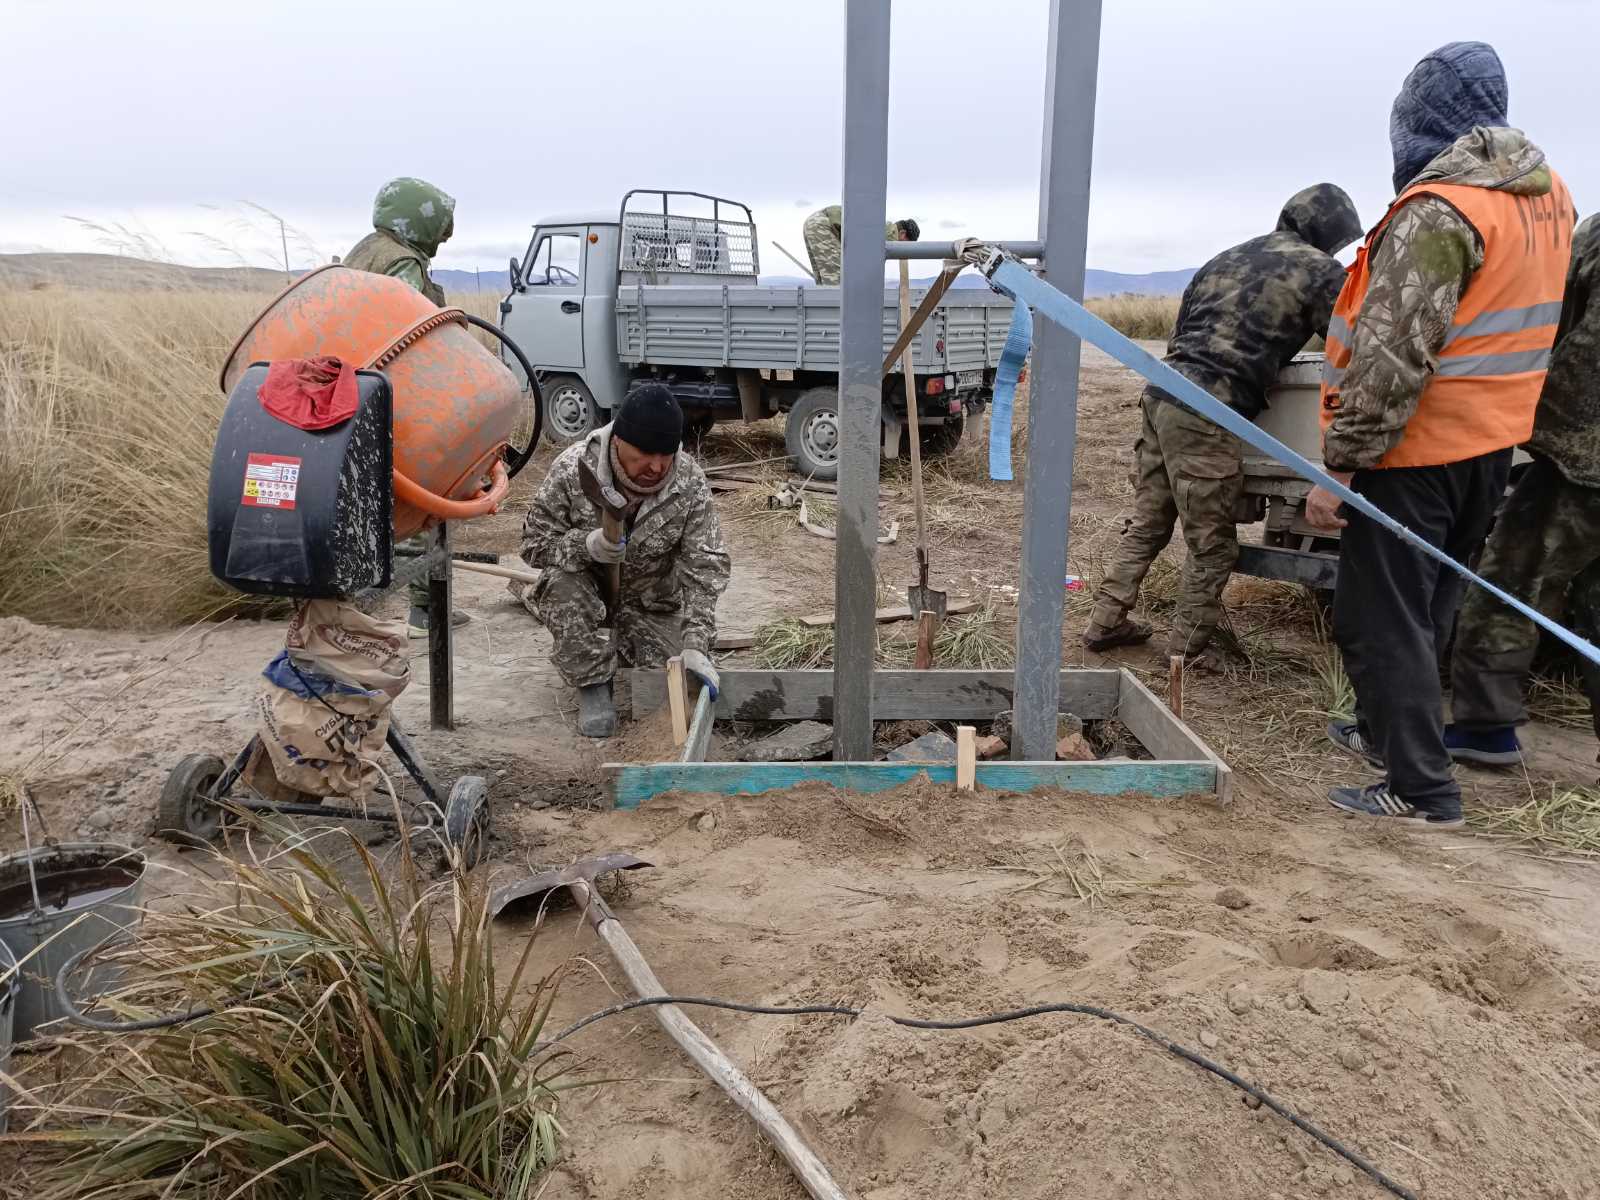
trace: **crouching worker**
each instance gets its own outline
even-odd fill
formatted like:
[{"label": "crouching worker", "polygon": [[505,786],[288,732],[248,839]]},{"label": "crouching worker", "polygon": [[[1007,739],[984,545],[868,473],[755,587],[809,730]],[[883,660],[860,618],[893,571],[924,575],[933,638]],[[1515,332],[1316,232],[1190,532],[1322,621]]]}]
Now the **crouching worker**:
[{"label": "crouching worker", "polygon": [[[613,421],[567,449],[554,462],[530,508],[524,526],[520,556],[542,574],[523,600],[553,635],[553,661],[565,681],[579,692],[579,733],[594,738],[608,737],[617,729],[612,684],[618,666],[659,667],[681,652],[685,668],[715,692],[720,682],[711,660],[717,599],[729,583],[730,563],[706,478],[697,463],[680,448],[684,416],[668,387],[648,382],[632,389],[617,409]],[[580,462],[586,462],[600,483],[617,491],[626,503],[621,543],[605,538],[600,508],[585,495],[580,479]],[[611,566],[620,564],[620,595],[608,630],[606,593]]]}]

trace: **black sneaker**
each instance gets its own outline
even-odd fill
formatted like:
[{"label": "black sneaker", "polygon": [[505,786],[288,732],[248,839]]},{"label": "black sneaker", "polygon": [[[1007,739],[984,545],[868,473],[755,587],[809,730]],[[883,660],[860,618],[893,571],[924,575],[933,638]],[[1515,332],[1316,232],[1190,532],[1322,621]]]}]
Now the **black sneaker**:
[{"label": "black sneaker", "polygon": [[1334,720],[1327,725],[1326,732],[1329,739],[1337,746],[1361,758],[1369,765],[1380,770],[1385,768],[1384,760],[1368,738],[1361,731],[1357,721]]},{"label": "black sneaker", "polygon": [[1498,728],[1469,730],[1452,723],[1446,726],[1444,732],[1445,745],[1453,760],[1478,765],[1504,767],[1520,765],[1524,756],[1514,727],[1504,726]]},{"label": "black sneaker", "polygon": [[1363,816],[1400,819],[1417,828],[1432,830],[1448,830],[1461,828],[1465,823],[1459,800],[1421,808],[1393,792],[1387,780],[1362,787],[1341,787],[1330,790],[1327,797],[1333,806],[1343,811]]}]

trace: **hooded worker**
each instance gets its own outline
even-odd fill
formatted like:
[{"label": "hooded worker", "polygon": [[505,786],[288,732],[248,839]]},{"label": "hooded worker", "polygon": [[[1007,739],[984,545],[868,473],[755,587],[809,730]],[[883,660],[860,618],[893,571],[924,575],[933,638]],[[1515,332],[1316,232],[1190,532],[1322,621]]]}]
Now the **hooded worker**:
[{"label": "hooded worker", "polygon": [[[529,509],[523,529],[521,557],[542,574],[522,600],[553,635],[552,660],[565,681],[579,692],[578,732],[589,737],[609,737],[617,728],[612,683],[618,666],[661,667],[674,655],[715,694],[720,680],[711,659],[715,640],[717,599],[730,582],[730,564],[707,479],[696,461],[681,449],[684,414],[668,386],[651,382],[636,385],[617,408],[614,420],[568,448],[554,461]],[[601,485],[616,490],[623,502],[621,541],[607,538],[600,509],[585,493],[579,472],[585,462]],[[613,566],[620,566],[620,588],[606,629],[608,577]]]},{"label": "hooded worker", "polygon": [[[356,244],[342,262],[344,266],[397,278],[409,284],[437,305],[445,305],[445,291],[431,278],[430,267],[440,245],[452,235],[455,200],[436,186],[416,178],[400,177],[387,182],[378,193],[373,205],[373,231]],[[408,637],[423,638],[428,634],[429,595],[426,581],[416,581],[409,588]],[[463,612],[452,613],[452,625],[459,627],[471,619]],[[420,552],[423,547],[419,538],[407,543]]]},{"label": "hooded worker", "polygon": [[[1266,392],[1284,366],[1326,325],[1345,273],[1333,255],[1361,235],[1360,219],[1347,193],[1331,183],[1318,183],[1295,194],[1283,207],[1274,231],[1223,251],[1199,269],[1184,293],[1164,361],[1240,414],[1253,420],[1267,406]],[[1222,613],[1222,593],[1237,560],[1236,512],[1244,484],[1241,439],[1188,409],[1153,384],[1142,394],[1143,426],[1136,448],[1133,508],[1097,596],[1083,645],[1095,652],[1146,641],[1154,631],[1148,624],[1128,618],[1147,572],[1181,520],[1188,556],[1167,647],[1169,654],[1203,658]]]},{"label": "hooded worker", "polygon": [[444,291],[431,279],[430,268],[441,244],[453,236],[455,200],[436,186],[416,178],[399,177],[383,185],[375,199],[372,218],[373,232],[361,240],[343,260],[345,266],[403,279],[437,305],[445,304]]},{"label": "hooded worker", "polygon": [[[837,286],[840,282],[842,258],[842,205],[832,205],[811,214],[803,224],[803,237],[816,282],[821,285]],[[885,241],[919,241],[921,228],[915,220],[909,218],[885,223]]]},{"label": "hooded worker", "polygon": [[[1531,435],[1559,318],[1575,220],[1571,197],[1539,148],[1508,123],[1506,74],[1495,50],[1483,42],[1455,42],[1426,55],[1407,76],[1391,110],[1390,133],[1397,197],[1366,239],[1342,290],[1330,325],[1322,392],[1324,464],[1333,476],[1460,562],[1478,552],[1505,490],[1514,447]],[[1358,701],[1355,719],[1329,725],[1333,742],[1386,772],[1380,783],[1332,789],[1329,802],[1345,811],[1434,830],[1463,824],[1461,797],[1444,731],[1438,664],[1465,587],[1460,577],[1363,517],[1341,518],[1338,498],[1319,487],[1307,497],[1307,521],[1320,528],[1343,528],[1333,630]]]}]

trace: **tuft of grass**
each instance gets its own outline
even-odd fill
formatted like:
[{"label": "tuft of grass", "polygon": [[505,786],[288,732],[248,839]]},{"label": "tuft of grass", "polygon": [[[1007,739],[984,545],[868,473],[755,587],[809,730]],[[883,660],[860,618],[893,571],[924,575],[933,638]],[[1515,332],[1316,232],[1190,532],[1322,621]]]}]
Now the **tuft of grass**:
[{"label": "tuft of grass", "polygon": [[1531,799],[1522,804],[1509,808],[1468,811],[1468,824],[1482,833],[1504,837],[1546,849],[1600,855],[1600,788],[1553,788],[1547,797]]},{"label": "tuft of grass", "polygon": [[533,937],[500,970],[483,894],[458,877],[424,889],[413,869],[391,872],[350,834],[325,832],[348,851],[343,864],[314,849],[310,835],[272,829],[288,841],[268,859],[212,859],[220,884],[178,912],[149,912],[137,943],[113,956],[135,980],[99,1003],[119,1021],[215,1006],[215,1015],[150,1033],[73,1033],[56,1040],[57,1054],[73,1065],[54,1080],[21,1080],[27,1091],[11,1113],[13,1138],[35,1150],[28,1190],[41,1200],[88,1196],[282,1200],[335,1196],[509,1200],[526,1195],[554,1158],[563,1132],[556,1115],[559,1092],[573,1085],[556,1058],[538,1059],[537,1044],[557,986],[555,976],[528,983]]},{"label": "tuft of grass", "polygon": [[831,626],[809,627],[797,618],[786,618],[763,626],[757,630],[754,651],[757,663],[763,668],[770,670],[813,669],[831,665],[834,645],[834,632]]},{"label": "tuft of grass", "polygon": [[1529,683],[1527,703],[1530,714],[1536,719],[1548,724],[1571,729],[1587,729],[1592,727],[1592,709],[1586,692],[1566,676],[1535,674]]},{"label": "tuft of grass", "polygon": [[[992,599],[979,611],[949,618],[940,627],[933,647],[936,666],[951,669],[995,669],[1009,666],[1013,660],[1013,639]],[[754,650],[757,663],[764,669],[773,670],[830,668],[833,664],[834,634],[833,626],[811,627],[796,618],[786,618],[758,628]],[[915,622],[900,622],[879,632],[876,661],[879,667],[908,667],[914,662],[916,642]]]}]

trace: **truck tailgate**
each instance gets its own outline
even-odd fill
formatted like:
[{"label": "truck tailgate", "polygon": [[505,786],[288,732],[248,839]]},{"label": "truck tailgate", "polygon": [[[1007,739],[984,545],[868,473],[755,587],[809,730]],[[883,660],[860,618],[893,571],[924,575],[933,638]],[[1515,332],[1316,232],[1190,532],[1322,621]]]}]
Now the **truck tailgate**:
[{"label": "truck tailgate", "polygon": [[[839,366],[840,289],[835,287],[683,286],[646,284],[621,286],[617,298],[618,355],[625,363],[837,371]],[[913,348],[918,371],[957,372],[995,367],[1002,352],[1011,316],[1012,301],[986,288],[953,289],[920,331]],[[883,318],[884,352],[890,349],[899,331],[898,292],[886,287]],[[912,289],[912,305],[919,303],[926,289]]]}]

